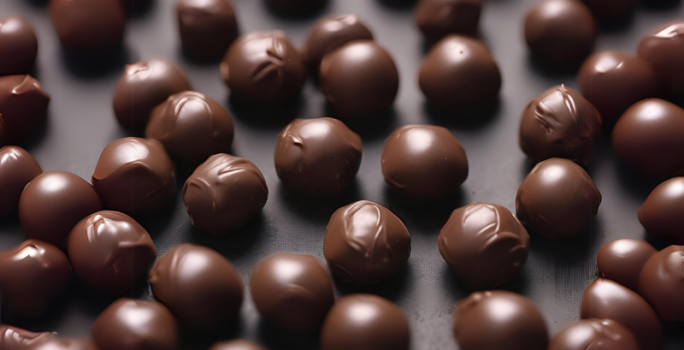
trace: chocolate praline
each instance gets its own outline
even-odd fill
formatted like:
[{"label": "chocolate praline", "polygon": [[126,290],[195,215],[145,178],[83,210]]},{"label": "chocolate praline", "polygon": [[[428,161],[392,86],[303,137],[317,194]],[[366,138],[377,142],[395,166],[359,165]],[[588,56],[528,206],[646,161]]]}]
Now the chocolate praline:
[{"label": "chocolate praline", "polygon": [[641,350],[632,332],[614,320],[606,319],[601,320],[597,319],[588,319],[574,322],[566,327],[553,337],[549,345],[548,350],[585,350],[594,348],[604,350]]},{"label": "chocolate praline", "polygon": [[265,348],[251,341],[244,339],[236,339],[234,340],[218,342],[212,345],[208,350],[266,350]]},{"label": "chocolate praline", "polygon": [[0,142],[9,143],[21,143],[38,131],[45,123],[48,106],[50,101],[50,97],[42,88],[39,82],[29,75],[12,75],[0,77],[0,124],[2,124],[4,137],[0,136]]},{"label": "chocolate praline", "polygon": [[228,49],[230,45],[238,36],[239,30],[234,9],[230,1],[226,0],[178,0],[176,9],[181,42],[183,49],[188,53],[204,60],[220,60]]},{"label": "chocolate praline", "polygon": [[318,72],[319,66],[324,56],[345,44],[354,40],[373,40],[373,36],[371,32],[359,19],[356,15],[350,14],[325,17],[318,21],[311,30],[301,50],[301,57],[311,71]]},{"label": "chocolate praline", "polygon": [[51,0],[49,6],[49,12],[55,30],[63,47],[68,50],[79,53],[111,49],[121,45],[125,29],[126,19],[123,7],[119,0]]},{"label": "chocolate praline", "polygon": [[0,350],[24,350],[30,347],[53,337],[53,333],[47,332],[33,332],[4,324],[5,325],[0,325]]},{"label": "chocolate praline", "polygon": [[655,34],[646,36],[641,40],[637,52],[638,56],[649,62],[655,73],[659,81],[662,92],[670,96],[677,98],[684,98],[684,22],[678,22],[667,26]]},{"label": "chocolate praline", "polygon": [[635,8],[638,1],[636,0],[583,0],[589,7],[596,17],[609,20],[624,16],[631,12]]},{"label": "chocolate praline", "polygon": [[660,184],[652,191],[638,211],[637,215],[642,225],[649,233],[665,239],[677,244],[684,244],[684,219],[681,208],[684,208],[684,177],[675,177]]},{"label": "chocolate praline", "polygon": [[27,184],[37,176],[41,174],[42,170],[40,166],[30,154],[22,148],[17,146],[5,146],[0,149],[0,194],[0,216],[4,216],[12,214],[16,212],[21,194]]},{"label": "chocolate praline", "polygon": [[35,32],[31,24],[24,18],[17,16],[11,16],[0,21],[0,52],[4,52],[0,57],[0,76],[27,73],[34,65],[38,50],[38,44]]},{"label": "chocolate praline", "polygon": [[620,239],[604,244],[598,252],[597,260],[598,272],[600,277],[612,280],[625,286],[633,290],[637,290],[639,277],[642,268],[646,262],[657,250],[648,243],[642,240],[626,239]]},{"label": "chocolate praline", "polygon": [[415,16],[415,20],[419,28],[425,37],[431,41],[436,41],[449,34],[459,33],[469,35],[474,35],[477,31],[480,16],[482,8],[482,0],[420,0],[416,7]]},{"label": "chocolate praline", "polygon": [[672,245],[653,255],[649,259],[642,268],[639,280],[638,292],[654,307],[662,320],[678,322],[684,321],[684,301],[682,297],[684,294],[684,246]]},{"label": "chocolate praline", "polygon": [[27,350],[99,350],[97,346],[90,340],[81,338],[61,338],[56,336],[52,336],[42,341],[37,343],[24,349]]}]

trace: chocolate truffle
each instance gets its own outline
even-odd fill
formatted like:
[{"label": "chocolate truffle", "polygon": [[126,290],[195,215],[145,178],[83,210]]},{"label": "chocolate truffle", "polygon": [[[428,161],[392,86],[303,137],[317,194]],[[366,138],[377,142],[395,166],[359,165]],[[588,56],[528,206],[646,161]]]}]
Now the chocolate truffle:
[{"label": "chocolate truffle", "polygon": [[319,118],[315,119],[294,119],[278,136],[274,157],[277,174],[285,186],[292,190],[295,195],[312,198],[328,198],[341,196],[353,184],[361,163],[362,153],[362,142],[360,137],[339,120],[331,118]]},{"label": "chocolate truffle", "polygon": [[17,146],[5,146],[0,149],[0,194],[0,216],[5,216],[16,212],[21,194],[27,184],[37,176],[41,174],[42,170],[40,166],[30,154],[22,148]]},{"label": "chocolate truffle", "polygon": [[626,15],[634,9],[638,1],[636,0],[583,0],[589,7],[596,17],[600,19],[615,19]]},{"label": "chocolate truffle", "polygon": [[145,134],[146,138],[158,140],[165,146],[171,156],[184,163],[197,164],[204,161],[211,155],[228,150],[232,144],[234,133],[233,121],[227,111],[218,103],[214,100],[201,93],[192,91],[185,91],[172,95],[163,103],[153,110]]},{"label": "chocolate truffle", "polygon": [[113,297],[119,296],[132,288],[135,282],[146,273],[149,266],[157,256],[156,249],[150,236],[146,230],[132,218],[122,213],[114,211],[99,211],[83,219],[72,229],[68,239],[68,253],[75,272],[82,281],[92,289],[102,295]]},{"label": "chocolate truffle", "polygon": [[345,350],[349,349],[362,350],[405,350],[409,349],[410,335],[409,324],[403,311],[391,302],[379,296],[368,294],[352,294],[341,298],[333,306],[325,320],[321,331],[320,350]]},{"label": "chocolate truffle", "polygon": [[529,247],[529,236],[525,228],[511,212],[504,207],[495,204],[475,202],[455,210],[441,231],[438,240],[440,254],[466,287],[472,290],[491,289],[511,280],[516,276],[527,260]]},{"label": "chocolate truffle", "polygon": [[250,285],[252,298],[257,309],[262,316],[280,327],[298,331],[306,331],[318,329],[335,300],[334,292],[329,274],[317,258],[310,255],[285,253],[279,253],[267,257],[259,261],[253,268]]},{"label": "chocolate truffle", "polygon": [[116,118],[124,128],[137,131],[144,129],[154,108],[165,101],[169,95],[191,89],[191,85],[184,73],[174,64],[164,59],[154,58],[148,60],[135,63],[126,66],[124,72],[116,84],[113,100],[113,107]]},{"label": "chocolate truffle", "polygon": [[633,290],[637,290],[639,277],[642,268],[646,262],[657,250],[648,243],[642,240],[626,239],[620,239],[604,244],[598,252],[597,260],[598,272],[600,277],[609,279],[621,284]]},{"label": "chocolate truffle", "polygon": [[60,249],[46,242],[30,239],[11,250],[0,253],[0,288],[2,292],[2,303],[3,313],[23,318],[32,318],[38,316],[46,307],[50,305],[54,298],[63,292],[69,283],[72,269],[66,256]]},{"label": "chocolate truffle", "polygon": [[673,242],[676,244],[684,244],[684,218],[682,210],[684,207],[684,177],[678,177],[665,181],[654,189],[640,208],[637,213],[640,222],[649,233]]},{"label": "chocolate truffle", "polygon": [[641,295],[651,304],[658,313],[662,320],[678,322],[684,321],[684,246],[679,246],[673,245],[651,256],[642,268],[639,279],[638,290]]},{"label": "chocolate truffle", "polygon": [[3,126],[5,136],[0,135],[0,142],[9,143],[20,143],[26,140],[43,126],[46,119],[47,109],[50,101],[50,97],[42,88],[39,82],[29,75],[13,75],[0,77],[0,122]]},{"label": "chocolate truffle", "polygon": [[0,326],[0,350],[25,350],[44,341],[53,337],[53,334],[48,332],[33,332],[4,324]]},{"label": "chocolate truffle", "polygon": [[150,140],[132,137],[128,137],[113,141],[106,146],[99,159],[92,177],[93,184],[102,197],[104,204],[109,208],[131,215],[139,215],[157,212],[163,207],[173,201],[176,191],[176,181],[175,166],[161,143],[155,140]]},{"label": "chocolate truffle", "polygon": [[552,158],[537,164],[523,181],[517,192],[516,201],[516,209],[519,220],[526,226],[549,238],[579,238],[591,220],[597,213],[602,197],[589,175],[583,168],[569,160],[557,158]]},{"label": "chocolate truffle", "polygon": [[467,177],[469,169],[468,162],[464,148],[454,136],[446,128],[429,125],[407,125],[395,129],[386,140],[381,157],[382,169],[386,182],[402,195],[416,199],[427,200],[454,195]]},{"label": "chocolate truffle", "polygon": [[475,292],[457,304],[454,314],[453,332],[461,350],[545,350],[548,343],[548,335],[544,318],[532,301],[522,295],[508,291],[494,290],[496,291]]},{"label": "chocolate truffle", "polygon": [[666,94],[678,98],[684,98],[684,22],[678,22],[667,26],[655,34],[644,37],[640,43],[637,52],[638,56],[648,61],[654,70],[660,84],[661,91]]},{"label": "chocolate truffle", "polygon": [[99,350],[95,344],[90,340],[79,338],[62,338],[55,336],[51,336],[43,341],[39,342],[34,345],[33,344],[24,350]]},{"label": "chocolate truffle", "polygon": [[654,310],[640,295],[617,283],[606,279],[599,278],[586,289],[583,295],[580,311],[580,319],[587,319],[595,318],[600,319],[612,319],[631,331],[642,349],[659,349],[663,339],[663,330],[661,322]]},{"label": "chocolate truffle", "polygon": [[179,349],[178,340],[178,325],[172,313],[161,303],[154,301],[135,300],[126,298],[121,298],[113,303],[101,313],[92,326],[91,335],[100,350],[138,349],[143,350],[175,350]]},{"label": "chocolate truffle", "polygon": [[267,32],[256,32],[240,37],[233,42],[220,65],[220,69],[223,80],[230,89],[232,98],[256,108],[267,107],[276,107],[290,102],[300,94],[306,80],[306,68],[296,49],[283,31],[278,30]]},{"label": "chocolate truffle", "polygon": [[0,52],[4,52],[0,57],[0,76],[27,73],[34,65],[37,56],[38,46],[36,35],[32,26],[26,19],[17,16],[13,16],[5,19],[0,19]]},{"label": "chocolate truffle", "polygon": [[620,324],[610,319],[588,319],[574,322],[566,327],[553,337],[549,345],[548,350],[583,350],[590,349],[613,350],[641,350],[632,332]]},{"label": "chocolate truffle", "polygon": [[386,208],[371,201],[361,200],[343,207],[335,211],[331,217],[326,230],[324,242],[324,255],[332,272],[344,282],[359,285],[372,284],[396,275],[405,265],[410,255],[411,249],[411,238],[405,225],[396,215]]},{"label": "chocolate truffle", "polygon": [[119,0],[51,0],[49,6],[49,12],[56,32],[63,47],[69,51],[80,53],[111,49],[121,45],[124,33],[126,20],[124,9]]},{"label": "chocolate truffle", "polygon": [[476,39],[459,35],[449,35],[434,45],[428,53],[421,66],[419,74],[419,85],[431,106],[436,110],[455,111],[477,107],[485,103],[495,100],[498,96],[501,85],[501,76],[498,66],[491,53],[484,43]]},{"label": "chocolate truffle", "polygon": [[[519,143],[524,152],[536,161],[542,161],[554,157],[567,158],[581,165],[588,166],[594,151],[601,129],[601,118],[598,112],[591,103],[574,90],[564,85],[559,85],[543,92],[527,104],[523,113],[520,131]],[[551,0],[563,2],[574,2],[577,0]]]},{"label": "chocolate truffle", "polygon": [[226,320],[234,317],[238,314],[243,298],[243,284],[237,272],[231,263],[223,256],[214,250],[207,247],[189,243],[184,243],[171,247],[155,264],[150,272],[148,280],[154,297],[168,307],[182,324],[195,328],[211,328]]},{"label": "chocolate truffle", "polygon": [[623,112],[633,104],[643,99],[657,95],[658,86],[655,74],[648,62],[638,56],[632,56],[616,51],[604,51],[592,55],[585,60],[580,69],[578,76],[579,91],[596,107],[602,118],[603,125],[607,127],[613,126]]},{"label": "chocolate truffle", "polygon": [[416,6],[415,17],[416,22],[423,35],[430,41],[436,41],[449,34],[458,33],[468,35],[476,35],[478,24],[482,8],[482,0],[420,0]]},{"label": "chocolate truffle", "polygon": [[177,15],[182,47],[188,53],[204,60],[220,60],[226,52],[233,41],[238,37],[239,31],[238,25],[233,7],[228,0],[177,0]]},{"label": "chocolate truffle", "polygon": [[399,76],[397,68],[390,54],[372,40],[355,40],[344,45],[326,55],[321,62],[319,73],[319,83],[334,114],[340,118],[351,119],[370,116],[388,110],[392,105],[397,94],[399,86]]},{"label": "chocolate truffle", "polygon": [[234,340],[218,342],[211,346],[208,350],[267,350],[260,345],[245,339],[237,339]]},{"label": "chocolate truffle", "polygon": [[246,159],[226,154],[217,154],[212,156],[199,166],[187,180],[183,188],[183,201],[194,226],[200,229],[219,236],[239,230],[261,211],[268,198],[268,189],[263,175],[253,163]]},{"label": "chocolate truffle", "polygon": [[20,197],[18,211],[22,228],[28,237],[50,243],[62,248],[66,246],[66,239],[73,227],[81,220],[87,216],[102,209],[102,204],[95,189],[87,182],[77,175],[68,172],[58,171],[50,171],[37,176],[27,185]]},{"label": "chocolate truffle", "polygon": [[305,64],[313,71],[317,73],[320,64],[324,56],[345,44],[354,40],[373,40],[373,36],[369,29],[362,23],[356,15],[350,14],[345,15],[328,16],[318,21],[311,30],[309,35],[301,51],[301,56]]},{"label": "chocolate truffle", "polygon": [[663,179],[678,174],[684,174],[684,121],[684,109],[674,104],[664,100],[653,98],[640,101],[631,106],[619,119],[612,132],[612,143],[614,151],[620,159],[636,171],[644,176],[655,179]]}]

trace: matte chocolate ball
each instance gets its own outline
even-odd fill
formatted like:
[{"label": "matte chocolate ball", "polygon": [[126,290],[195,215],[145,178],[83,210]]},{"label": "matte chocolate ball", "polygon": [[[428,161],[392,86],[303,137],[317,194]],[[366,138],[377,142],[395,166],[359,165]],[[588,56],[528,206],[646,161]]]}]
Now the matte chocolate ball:
[{"label": "matte chocolate ball", "polygon": [[248,340],[244,339],[236,339],[234,340],[217,342],[210,347],[209,350],[267,350],[258,344]]},{"label": "matte chocolate ball", "polygon": [[597,319],[588,319],[574,322],[567,326],[553,337],[549,345],[548,350],[584,350],[594,348],[604,350],[641,350],[632,332],[614,320],[606,319],[601,320]]},{"label": "matte chocolate ball", "polygon": [[124,9],[119,0],[51,0],[49,6],[49,12],[55,30],[63,47],[69,51],[80,53],[85,52],[91,52],[115,48],[121,44],[124,35],[126,20]]},{"label": "matte chocolate ball", "polygon": [[9,143],[22,143],[34,134],[45,124],[47,111],[50,100],[50,96],[43,90],[39,82],[29,75],[11,75],[0,77],[0,122],[3,130],[0,130],[0,146]]},{"label": "matte chocolate ball", "polygon": [[229,0],[178,0],[176,9],[181,42],[183,49],[190,54],[204,60],[220,60],[228,49],[231,43],[237,38],[239,33],[238,22],[232,5]]},{"label": "matte chocolate ball", "polygon": [[28,73],[34,65],[38,50],[38,43],[35,32],[31,24],[24,18],[17,16],[12,16],[4,19],[0,19],[0,52],[4,52],[0,57],[0,76]]},{"label": "matte chocolate ball", "polygon": [[42,173],[42,169],[35,159],[23,148],[16,146],[5,146],[0,149],[0,194],[0,217],[16,213],[22,191],[29,182]]},{"label": "matte chocolate ball", "polygon": [[599,276],[616,282],[633,290],[637,290],[640,272],[646,261],[658,251],[648,243],[642,240],[626,239],[621,239],[605,243],[598,252],[597,263]]},{"label": "matte chocolate ball", "polygon": [[659,31],[655,34],[646,36],[641,40],[637,52],[638,56],[648,61],[654,70],[659,82],[662,92],[670,96],[677,98],[684,98],[684,22],[677,22],[669,25]]},{"label": "matte chocolate ball", "polygon": [[636,7],[638,0],[583,0],[598,19],[610,20],[625,16],[633,10]]},{"label": "matte chocolate ball", "polygon": [[684,218],[682,208],[684,208],[684,177],[675,177],[660,184],[653,190],[639,209],[637,213],[639,220],[648,233],[677,244],[684,244]]},{"label": "matte chocolate ball", "polygon": [[482,0],[420,0],[416,6],[415,15],[415,20],[420,30],[428,41],[436,41],[447,35],[455,33],[469,35],[475,35],[477,31],[482,7]]},{"label": "matte chocolate ball", "polygon": [[662,320],[667,321],[679,322],[684,321],[684,282],[684,246],[673,245],[651,256],[642,268],[639,279],[638,291],[654,308],[658,313]]},{"label": "matte chocolate ball", "polygon": [[345,44],[354,40],[373,40],[373,36],[371,32],[359,19],[356,15],[350,14],[342,15],[328,16],[318,21],[311,30],[301,50],[301,57],[310,70],[317,73],[321,62],[324,56]]}]

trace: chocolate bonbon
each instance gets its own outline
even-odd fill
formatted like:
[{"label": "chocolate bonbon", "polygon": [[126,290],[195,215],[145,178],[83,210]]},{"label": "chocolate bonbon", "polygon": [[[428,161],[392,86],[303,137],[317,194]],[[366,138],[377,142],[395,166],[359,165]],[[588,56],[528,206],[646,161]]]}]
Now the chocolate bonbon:
[{"label": "chocolate bonbon", "polygon": [[684,206],[684,177],[675,177],[660,184],[653,190],[639,209],[637,213],[640,222],[649,233],[677,244],[684,244],[684,231],[681,230],[684,226],[684,217],[681,210]]},{"label": "chocolate bonbon", "polygon": [[33,332],[4,324],[0,326],[0,350],[23,350],[51,338],[54,334],[47,332]]},{"label": "chocolate bonbon", "polygon": [[476,35],[482,7],[482,0],[420,0],[416,6],[415,15],[415,20],[419,28],[423,34],[428,40],[433,41],[438,40],[447,35],[456,33],[470,35]]},{"label": "chocolate bonbon", "polygon": [[70,51],[78,53],[87,53],[115,48],[121,44],[124,35],[126,19],[123,7],[119,0],[51,0],[49,6],[49,11],[55,31],[63,47]]},{"label": "chocolate bonbon", "polygon": [[648,61],[654,70],[659,81],[662,92],[668,95],[678,98],[684,98],[684,22],[677,22],[664,27],[655,34],[646,36],[641,40],[637,52],[638,56]]},{"label": "chocolate bonbon", "polygon": [[653,255],[649,259],[642,268],[639,280],[638,292],[654,307],[662,320],[679,322],[684,321],[684,300],[681,295],[684,295],[684,246],[672,245]]},{"label": "chocolate bonbon", "polygon": [[371,32],[359,19],[356,15],[349,14],[326,17],[318,21],[311,30],[301,50],[301,57],[311,71],[318,73],[318,69],[322,59],[327,54],[347,43],[354,40],[373,40],[373,36]]},{"label": "chocolate bonbon", "polygon": [[626,239],[621,239],[605,243],[598,252],[597,260],[598,272],[600,277],[609,279],[621,284],[633,290],[637,290],[640,272],[646,261],[658,251],[648,243],[642,240]]},{"label": "chocolate bonbon", "polygon": [[212,345],[208,350],[266,350],[265,348],[251,341],[244,339],[236,339],[234,340],[218,342]]},{"label": "chocolate bonbon", "polygon": [[[29,75],[12,75],[0,77],[0,123],[3,129],[0,133],[0,142],[9,143],[20,143],[26,140],[41,128],[45,123],[48,106],[50,101],[50,97],[42,88],[39,82]],[[1,134],[5,134],[3,138]]]},{"label": "chocolate bonbon", "polygon": [[231,44],[237,37],[239,33],[238,22],[231,2],[227,0],[211,0],[207,1],[187,0],[179,0],[176,7],[181,43],[184,50],[192,55],[205,60],[217,60],[221,59]]},{"label": "chocolate bonbon", "polygon": [[639,350],[641,349],[633,335],[629,330],[617,322],[609,319],[588,319],[574,322],[566,327],[553,337],[549,345],[548,350],[583,350],[595,348],[605,350]]},{"label": "chocolate bonbon", "polygon": [[620,17],[624,17],[636,7],[638,0],[583,0],[596,16],[597,17],[604,20],[614,20]]},{"label": "chocolate bonbon", "polygon": [[4,53],[0,57],[0,76],[28,73],[34,65],[38,50],[38,43],[35,32],[31,24],[24,18],[17,16],[0,19],[0,51]]},{"label": "chocolate bonbon", "polygon": [[16,212],[21,194],[27,184],[37,176],[41,174],[42,170],[40,166],[30,154],[22,148],[17,146],[5,146],[0,149],[0,194],[0,216],[6,216]]}]

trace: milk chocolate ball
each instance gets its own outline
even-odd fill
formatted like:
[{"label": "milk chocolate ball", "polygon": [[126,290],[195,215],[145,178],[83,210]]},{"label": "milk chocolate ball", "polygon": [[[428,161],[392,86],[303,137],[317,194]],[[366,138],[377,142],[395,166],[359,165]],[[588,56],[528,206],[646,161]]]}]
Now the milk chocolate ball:
[{"label": "milk chocolate ball", "polygon": [[655,34],[646,36],[641,40],[637,52],[638,56],[648,61],[654,70],[659,82],[660,88],[663,93],[676,98],[684,98],[684,22],[677,22],[669,25],[659,31]]},{"label": "milk chocolate ball", "polygon": [[68,50],[79,53],[111,49],[121,44],[124,34],[126,19],[123,7],[119,0],[50,0],[49,11],[55,31],[63,47]]},{"label": "milk chocolate ball", "polygon": [[447,35],[455,33],[469,35],[475,35],[477,31],[479,21],[482,8],[482,0],[420,0],[416,6],[415,15],[415,20],[420,30],[428,41],[436,41]]},{"label": "milk chocolate ball", "polygon": [[614,320],[606,319],[601,320],[597,319],[588,319],[586,320],[580,320],[572,323],[555,335],[551,341],[547,350],[583,350],[595,348],[605,350],[641,350],[633,334],[626,328]]},{"label": "milk chocolate ball", "polygon": [[301,57],[310,70],[318,73],[319,66],[324,56],[350,41],[357,40],[373,40],[373,36],[371,32],[359,19],[356,15],[350,14],[342,15],[328,16],[318,21],[311,30],[309,35],[301,51]]},{"label": "milk chocolate ball", "polygon": [[4,52],[0,57],[0,76],[28,73],[34,65],[38,50],[38,43],[35,32],[31,24],[24,18],[17,16],[0,19],[0,52]]},{"label": "milk chocolate ball", "polygon": [[635,8],[638,1],[636,0],[583,0],[598,19],[611,20],[625,16]]},{"label": "milk chocolate ball", "polygon": [[684,177],[675,177],[660,184],[652,191],[637,213],[640,222],[649,233],[677,244],[684,244],[684,219],[681,208],[684,208]]},{"label": "milk chocolate ball", "polygon": [[9,215],[16,212],[21,194],[27,184],[37,176],[41,174],[42,170],[40,166],[30,154],[22,148],[17,146],[5,146],[0,149],[0,194],[0,217]]},{"label": "milk chocolate ball", "polygon": [[599,276],[616,282],[633,290],[637,290],[640,272],[646,261],[658,251],[648,243],[642,240],[626,239],[620,239],[604,244],[598,252],[597,261]]},{"label": "milk chocolate ball", "polygon": [[673,245],[651,256],[642,268],[639,279],[638,291],[654,308],[658,313],[662,320],[678,322],[684,321],[684,300],[682,297],[684,294],[684,246]]},{"label": "milk chocolate ball", "polygon": [[232,5],[229,0],[178,0],[176,9],[181,42],[183,49],[190,54],[204,60],[220,60],[228,49],[231,43],[237,38],[239,33],[238,22]]},{"label": "milk chocolate ball", "polygon": [[10,143],[22,143],[34,134],[45,124],[47,111],[50,100],[50,96],[43,90],[39,82],[29,75],[10,75],[0,77],[0,122],[2,130],[0,130],[0,146]]}]

